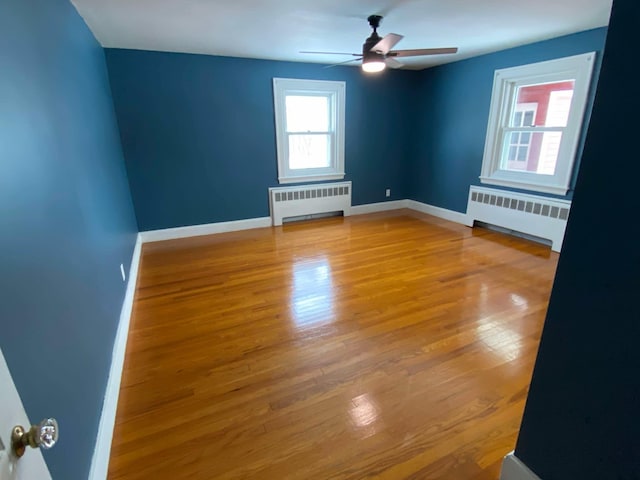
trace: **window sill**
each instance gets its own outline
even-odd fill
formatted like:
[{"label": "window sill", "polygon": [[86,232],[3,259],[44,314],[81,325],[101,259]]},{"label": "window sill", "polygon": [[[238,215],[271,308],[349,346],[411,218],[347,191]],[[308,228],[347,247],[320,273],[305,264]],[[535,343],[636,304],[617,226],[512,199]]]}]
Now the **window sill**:
[{"label": "window sill", "polygon": [[335,174],[311,175],[298,176],[294,177],[279,177],[278,180],[279,184],[300,183],[312,182],[319,181],[336,180],[340,180],[344,179],[345,173],[337,173]]},{"label": "window sill", "polygon": [[523,182],[492,177],[480,176],[480,182],[484,184],[496,185],[506,187],[518,189],[565,196],[569,190],[568,187],[553,185],[547,185],[530,182]]}]

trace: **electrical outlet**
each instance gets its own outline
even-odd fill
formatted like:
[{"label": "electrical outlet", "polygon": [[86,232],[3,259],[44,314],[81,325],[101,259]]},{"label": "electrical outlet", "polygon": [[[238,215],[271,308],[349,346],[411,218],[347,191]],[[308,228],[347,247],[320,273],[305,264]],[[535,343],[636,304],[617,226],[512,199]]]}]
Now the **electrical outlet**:
[{"label": "electrical outlet", "polygon": [[386,189],[386,197],[390,197],[391,193],[391,189]]},{"label": "electrical outlet", "polygon": [[120,269],[123,282],[126,281],[126,276],[123,264],[120,264]]}]

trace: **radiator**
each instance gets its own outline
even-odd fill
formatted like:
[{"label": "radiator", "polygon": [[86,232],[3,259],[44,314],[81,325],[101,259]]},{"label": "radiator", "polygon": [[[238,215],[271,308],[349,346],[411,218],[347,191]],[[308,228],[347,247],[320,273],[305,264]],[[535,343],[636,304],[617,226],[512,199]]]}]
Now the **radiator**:
[{"label": "radiator", "polygon": [[467,210],[467,219],[472,226],[474,220],[549,240],[552,242],[552,250],[559,252],[561,249],[570,208],[572,202],[533,195],[523,194],[501,190],[470,186]]},{"label": "radiator", "polygon": [[340,211],[346,216],[350,215],[351,201],[351,182],[344,182],[285,187],[274,187],[269,189],[270,207],[272,222],[274,226],[281,226],[284,218]]}]

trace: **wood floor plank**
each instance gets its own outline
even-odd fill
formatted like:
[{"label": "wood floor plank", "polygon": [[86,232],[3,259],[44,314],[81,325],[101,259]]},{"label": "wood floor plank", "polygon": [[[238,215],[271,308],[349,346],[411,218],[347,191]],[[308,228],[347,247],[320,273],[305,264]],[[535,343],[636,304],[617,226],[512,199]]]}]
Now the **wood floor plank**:
[{"label": "wood floor plank", "polygon": [[319,220],[269,228],[144,244],[123,374],[108,479],[362,479],[455,479],[496,480],[502,457],[514,448],[558,257],[545,246],[483,229],[472,229],[404,209],[385,213]]}]

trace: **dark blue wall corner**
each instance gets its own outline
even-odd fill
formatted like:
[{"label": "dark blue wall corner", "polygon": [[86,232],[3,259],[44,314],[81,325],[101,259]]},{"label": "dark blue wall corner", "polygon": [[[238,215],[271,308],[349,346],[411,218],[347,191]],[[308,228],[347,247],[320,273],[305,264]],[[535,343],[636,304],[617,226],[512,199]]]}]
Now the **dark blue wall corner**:
[{"label": "dark blue wall corner", "polygon": [[0,278],[0,344],[30,419],[34,422],[51,415],[59,419],[61,434],[59,445],[44,454],[54,479],[87,479],[91,461],[125,286],[120,276],[119,264],[129,267],[137,231],[113,107],[103,51],[71,4],[64,0],[3,0],[0,4],[0,200],[0,263],[3,269]]},{"label": "dark blue wall corner", "polygon": [[[494,75],[495,70],[594,51],[601,52],[604,46],[607,28],[600,28],[510,49],[421,71],[420,88],[416,100],[420,112],[417,116],[414,149],[408,161],[407,171],[410,172],[409,198],[440,207],[465,213],[470,185],[481,185],[478,178],[481,170]],[[598,56],[593,75],[593,84],[597,83],[601,55]],[[588,113],[595,91],[592,87],[591,99],[587,109]],[[559,198],[571,198],[572,191],[567,196]],[[577,161],[575,171],[579,170]]]},{"label": "dark blue wall corner", "polygon": [[[640,3],[630,0],[614,0],[601,74],[561,256],[559,262],[544,329],[515,453],[542,479],[621,480],[640,479],[640,426],[638,410],[640,403],[640,305],[637,298],[640,290],[640,250],[637,243],[640,230],[635,220],[640,204],[636,192],[640,168],[635,140],[640,123],[636,113],[640,107],[640,94],[635,77],[636,44],[628,40],[636,36],[640,18]],[[618,165],[610,159],[627,159]]]},{"label": "dark blue wall corner", "polygon": [[392,199],[407,198],[404,158],[409,156],[412,119],[403,113],[412,107],[414,72],[388,71],[379,76],[365,76],[358,68],[346,67],[324,68],[320,65],[197,55],[111,49],[106,51],[109,73],[131,188],[140,230],[146,230],[269,216],[268,188],[277,185],[276,149],[272,81],[274,77],[335,80],[346,81],[346,143],[345,147],[346,179],[353,181],[353,205],[389,200],[384,196],[386,187],[392,189]]}]

